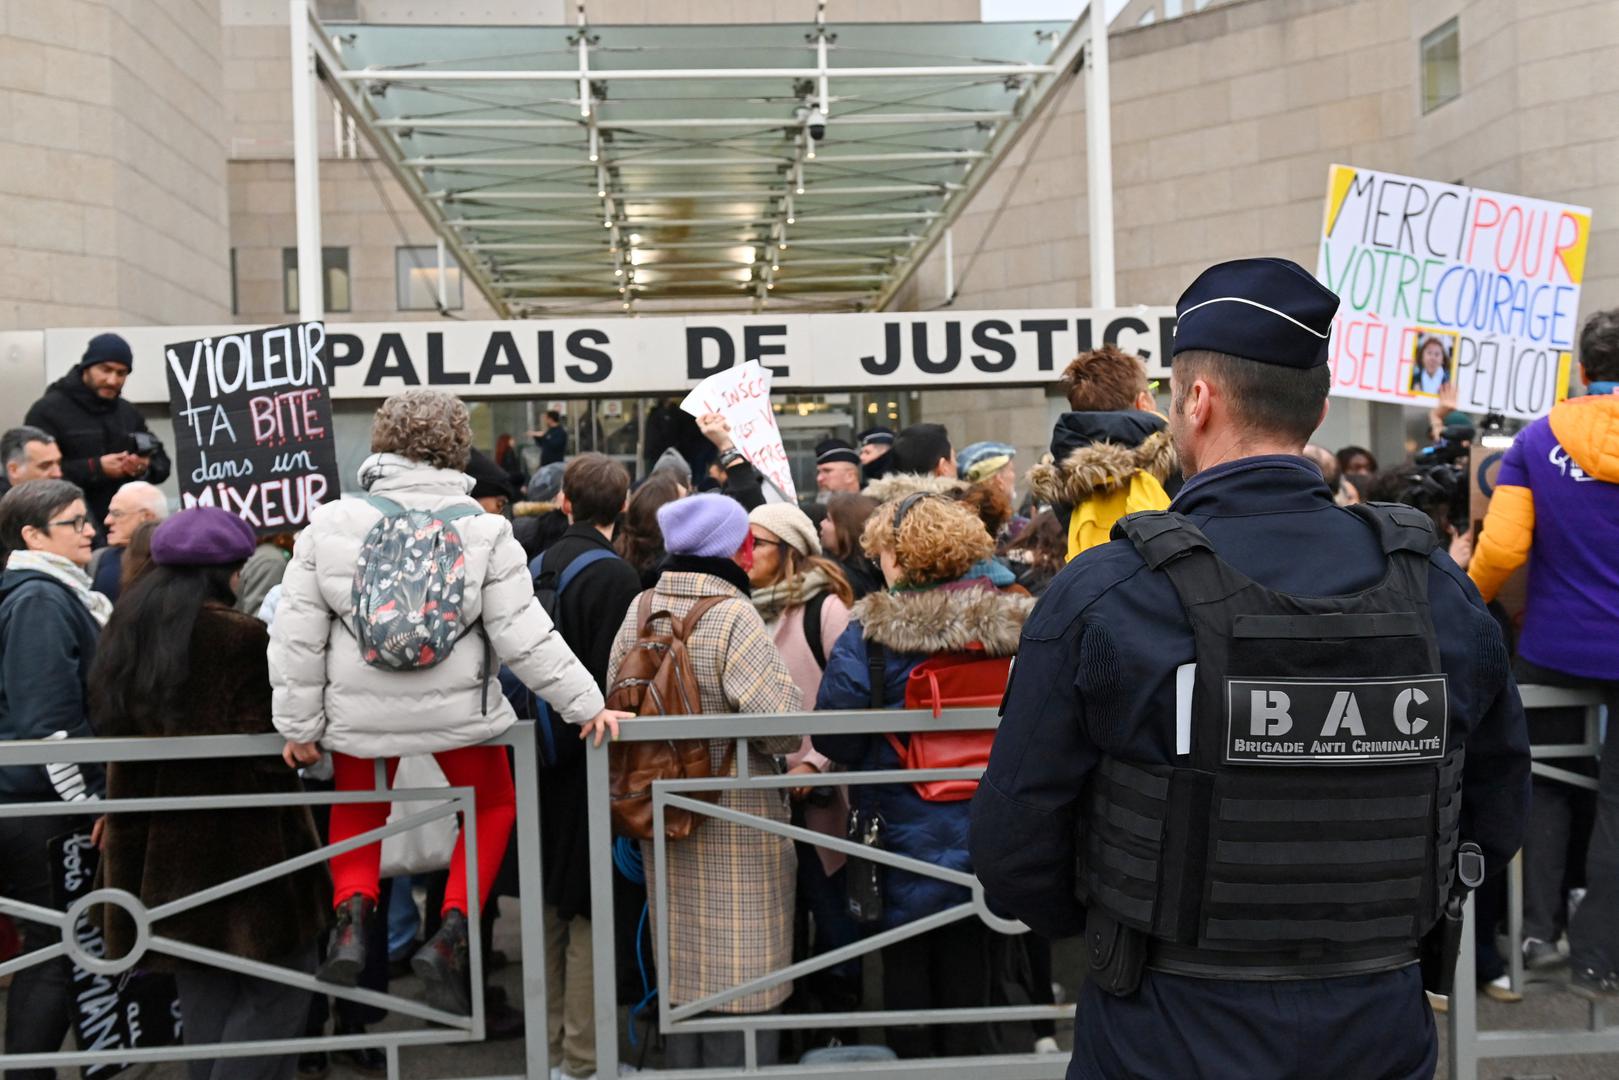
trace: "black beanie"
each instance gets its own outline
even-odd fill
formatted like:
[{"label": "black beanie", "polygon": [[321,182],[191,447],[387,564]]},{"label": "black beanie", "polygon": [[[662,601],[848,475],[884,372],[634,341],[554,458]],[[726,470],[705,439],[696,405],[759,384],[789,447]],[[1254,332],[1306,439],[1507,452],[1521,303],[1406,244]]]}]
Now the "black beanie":
[{"label": "black beanie", "polygon": [[102,363],[119,363],[132,370],[133,366],[132,351],[127,341],[116,333],[106,332],[95,336],[90,341],[79,365],[81,370]]}]

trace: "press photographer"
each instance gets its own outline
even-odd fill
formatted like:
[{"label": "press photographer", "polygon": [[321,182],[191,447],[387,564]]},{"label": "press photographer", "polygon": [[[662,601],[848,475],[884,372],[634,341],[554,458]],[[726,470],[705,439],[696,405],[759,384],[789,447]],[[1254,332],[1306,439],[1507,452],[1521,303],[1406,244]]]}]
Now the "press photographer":
[{"label": "press photographer", "polygon": [[133,358],[129,344],[117,334],[105,333],[92,338],[79,364],[57,381],[29,409],[25,422],[54,436],[62,453],[62,475],[83,489],[90,514],[97,527],[97,547],[106,542],[102,524],[114,493],[128,480],[140,478],[159,485],[170,475],[171,465],[162,442],[150,432],[138,410],[122,396],[124,384],[132,370]]}]

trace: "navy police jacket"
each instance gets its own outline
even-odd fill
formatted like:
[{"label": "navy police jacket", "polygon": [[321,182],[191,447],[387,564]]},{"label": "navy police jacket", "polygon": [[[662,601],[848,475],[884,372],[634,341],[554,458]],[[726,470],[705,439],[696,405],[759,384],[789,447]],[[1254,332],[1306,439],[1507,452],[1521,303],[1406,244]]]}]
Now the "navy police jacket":
[{"label": "navy police jacket", "polygon": [[[991,904],[1053,938],[1082,932],[1085,916],[1075,897],[1075,828],[1082,787],[1104,752],[1142,763],[1174,763],[1176,667],[1194,661],[1193,635],[1168,576],[1151,572],[1129,541],[1115,541],[1082,553],[1055,578],[1025,624],[989,766],[972,808],[970,855]],[[1374,585],[1385,573],[1385,559],[1370,527],[1334,503],[1316,468],[1301,457],[1263,456],[1221,464],[1190,479],[1171,507],[1202,530],[1226,562],[1266,587],[1302,595],[1341,595]],[[1529,753],[1524,717],[1500,631],[1465,575],[1441,548],[1430,557],[1429,597],[1444,670],[1450,680],[1452,730],[1466,741],[1461,838],[1480,843],[1492,871],[1501,868],[1521,844],[1529,795]],[[1098,1037],[1069,1075],[1177,1075],[1170,1064],[1177,1049],[1198,1050],[1196,1033],[1171,1033],[1161,1021],[1171,1012],[1181,1021],[1254,993],[1247,1024],[1260,1025],[1274,1012],[1277,1029],[1297,1029],[1312,1006],[1282,997],[1319,988],[1318,1000],[1336,1009],[1353,1009],[1358,986],[1374,987],[1393,1011],[1386,1016],[1316,1017],[1360,1029],[1377,1024],[1420,1023],[1432,1038],[1432,1015],[1406,1008],[1422,998],[1415,968],[1371,976],[1268,984],[1189,979],[1149,972],[1134,998],[1113,998],[1094,990],[1082,1000],[1079,1025]],[[1294,1075],[1260,1041],[1207,1075]],[[1337,1075],[1417,1076],[1424,1066],[1418,1061],[1364,1072],[1361,1064]],[[1087,1003],[1093,1001],[1108,1022],[1087,1025]],[[1316,1026],[1313,1038],[1336,1029]]]}]

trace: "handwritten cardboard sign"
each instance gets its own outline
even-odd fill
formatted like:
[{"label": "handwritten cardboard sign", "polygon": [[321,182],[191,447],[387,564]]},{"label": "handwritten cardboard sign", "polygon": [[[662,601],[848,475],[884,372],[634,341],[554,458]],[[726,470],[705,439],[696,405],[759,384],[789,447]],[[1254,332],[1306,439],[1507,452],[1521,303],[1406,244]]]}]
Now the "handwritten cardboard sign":
[{"label": "handwritten cardboard sign", "polygon": [[262,536],[303,528],[316,507],[340,494],[322,323],[312,322],[236,333],[167,345],[165,358],[176,437],[176,474],[184,506],[216,506],[238,514]]},{"label": "handwritten cardboard sign", "polygon": [[681,409],[695,416],[716,412],[727,419],[735,446],[788,501],[796,501],[797,496],[781,434],[770,403],[772,372],[754,360],[741,365],[725,369],[703,380],[682,402]]},{"label": "handwritten cardboard sign", "polygon": [[[179,1045],[183,1041],[180,1009],[173,976],[134,968],[115,975],[100,975],[74,965],[72,971],[73,1020],[81,1048],[93,1051],[115,1051]],[[100,855],[87,830],[54,838],[47,843],[53,899],[63,911],[94,887]],[[106,944],[99,918],[100,909],[92,905],[73,928],[80,948],[89,956],[105,958]],[[106,1080],[130,1067],[124,1063],[87,1066],[80,1071],[84,1080]]]},{"label": "handwritten cardboard sign", "polygon": [[1335,164],[1330,170],[1317,277],[1342,299],[1330,346],[1334,395],[1431,407],[1442,389],[1454,384],[1462,411],[1532,418],[1545,414],[1566,395],[1592,214],[1586,208]]}]

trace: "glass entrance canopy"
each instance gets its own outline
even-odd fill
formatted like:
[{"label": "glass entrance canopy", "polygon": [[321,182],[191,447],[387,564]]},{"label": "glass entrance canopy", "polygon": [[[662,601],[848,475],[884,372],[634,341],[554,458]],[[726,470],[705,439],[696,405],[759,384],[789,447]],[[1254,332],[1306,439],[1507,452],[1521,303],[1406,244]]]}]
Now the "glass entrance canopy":
[{"label": "glass entrance canopy", "polygon": [[940,231],[1010,142],[1009,136],[1064,77],[1068,23],[503,27],[327,24],[317,50],[323,72],[498,309],[513,316],[626,311],[842,311],[870,309]]}]

